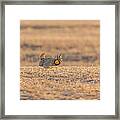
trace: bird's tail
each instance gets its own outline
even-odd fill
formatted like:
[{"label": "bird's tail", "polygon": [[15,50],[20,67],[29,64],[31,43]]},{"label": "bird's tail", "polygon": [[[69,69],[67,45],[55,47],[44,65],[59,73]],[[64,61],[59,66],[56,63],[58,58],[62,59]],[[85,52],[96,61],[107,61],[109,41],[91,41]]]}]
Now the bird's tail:
[{"label": "bird's tail", "polygon": [[43,52],[40,56],[40,58],[44,58],[45,57],[45,53]]}]

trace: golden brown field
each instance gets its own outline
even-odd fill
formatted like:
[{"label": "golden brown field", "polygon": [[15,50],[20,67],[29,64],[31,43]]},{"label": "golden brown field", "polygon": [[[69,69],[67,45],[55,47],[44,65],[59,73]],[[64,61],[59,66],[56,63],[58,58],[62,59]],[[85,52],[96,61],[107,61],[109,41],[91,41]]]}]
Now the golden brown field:
[{"label": "golden brown field", "polygon": [[[20,100],[46,100],[44,99],[52,100],[57,99],[61,100],[84,99],[95,99],[100,100],[100,71],[99,73],[100,67],[100,62],[99,58],[100,52],[100,45],[99,41],[100,37],[100,26],[99,21],[95,20],[64,20],[60,21],[50,20],[22,20],[20,23],[20,80]],[[63,57],[63,63],[58,66],[52,66],[49,68],[44,68],[39,66],[39,62],[40,56],[44,51],[47,56],[54,56],[61,53]]]}]

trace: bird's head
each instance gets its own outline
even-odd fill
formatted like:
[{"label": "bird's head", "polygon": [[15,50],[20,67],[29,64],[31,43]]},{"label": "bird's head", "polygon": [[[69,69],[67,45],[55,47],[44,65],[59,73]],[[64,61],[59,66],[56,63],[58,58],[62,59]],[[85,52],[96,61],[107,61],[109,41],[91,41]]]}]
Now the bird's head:
[{"label": "bird's head", "polygon": [[62,55],[60,54],[56,56],[55,61],[54,60],[55,65],[57,65],[61,64],[62,60]]},{"label": "bird's head", "polygon": [[57,55],[57,59],[61,61],[62,62],[63,61],[62,54],[58,54],[60,55]]}]

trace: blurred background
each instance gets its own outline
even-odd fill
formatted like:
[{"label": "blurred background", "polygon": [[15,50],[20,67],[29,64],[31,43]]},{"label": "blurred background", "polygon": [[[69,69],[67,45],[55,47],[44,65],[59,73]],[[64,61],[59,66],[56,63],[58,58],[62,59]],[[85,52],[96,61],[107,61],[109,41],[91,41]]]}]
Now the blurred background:
[{"label": "blurred background", "polygon": [[98,20],[21,20],[20,23],[20,62],[21,66],[38,66],[39,64],[40,55],[44,52],[47,56],[56,56],[56,55],[61,53],[63,56],[63,61],[62,66],[75,65],[81,65],[85,66],[94,65],[99,65],[100,61],[100,21]]}]

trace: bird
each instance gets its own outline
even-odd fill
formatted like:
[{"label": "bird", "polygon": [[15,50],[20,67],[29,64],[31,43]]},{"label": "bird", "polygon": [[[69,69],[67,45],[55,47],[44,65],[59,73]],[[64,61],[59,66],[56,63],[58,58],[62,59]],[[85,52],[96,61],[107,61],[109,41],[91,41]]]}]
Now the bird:
[{"label": "bird", "polygon": [[45,53],[42,53],[40,56],[39,66],[43,66],[45,68],[49,68],[51,66],[57,66],[61,64],[62,62],[62,55],[61,54],[57,55],[54,57],[50,56],[50,57],[45,56]]}]

